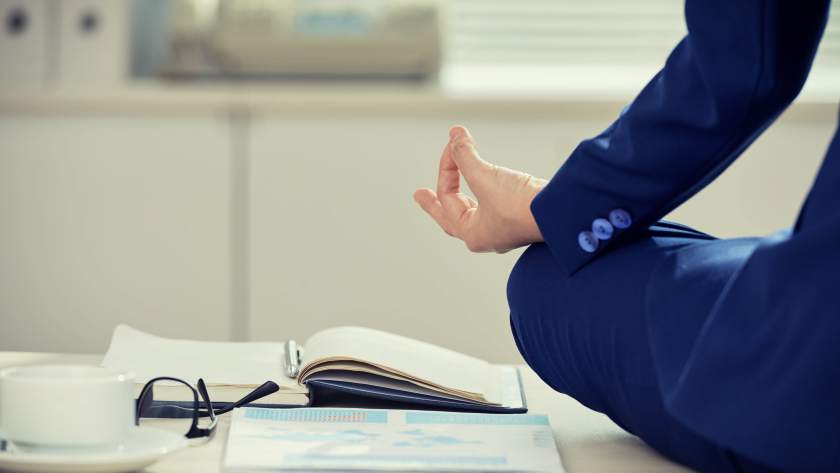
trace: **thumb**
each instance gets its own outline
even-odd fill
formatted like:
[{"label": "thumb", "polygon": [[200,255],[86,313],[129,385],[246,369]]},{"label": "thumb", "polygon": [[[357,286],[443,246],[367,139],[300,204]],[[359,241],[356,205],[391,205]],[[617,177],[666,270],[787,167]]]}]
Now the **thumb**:
[{"label": "thumb", "polygon": [[450,145],[451,155],[457,166],[472,190],[476,192],[476,185],[480,186],[482,180],[488,177],[493,168],[491,164],[483,160],[478,153],[473,139],[466,127],[456,126],[450,130]]}]

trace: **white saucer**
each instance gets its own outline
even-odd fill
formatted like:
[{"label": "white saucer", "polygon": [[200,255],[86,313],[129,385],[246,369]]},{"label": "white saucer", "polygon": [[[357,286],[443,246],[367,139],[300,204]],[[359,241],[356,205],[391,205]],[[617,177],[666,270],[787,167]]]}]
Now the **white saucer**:
[{"label": "white saucer", "polygon": [[155,462],[164,456],[187,446],[187,440],[184,436],[168,431],[145,426],[141,426],[132,429],[124,444],[107,449],[81,452],[59,451],[19,451],[9,450],[0,452],[0,471],[38,473],[119,473],[139,470]]}]

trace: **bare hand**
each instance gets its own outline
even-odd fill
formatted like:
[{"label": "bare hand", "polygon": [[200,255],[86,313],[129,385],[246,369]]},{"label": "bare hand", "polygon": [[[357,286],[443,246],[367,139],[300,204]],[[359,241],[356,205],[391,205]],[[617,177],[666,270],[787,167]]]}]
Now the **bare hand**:
[{"label": "bare hand", "polygon": [[[447,234],[463,240],[471,252],[505,252],[518,247],[544,240],[530,210],[531,201],[547,182],[527,174],[491,164],[479,157],[473,138],[465,127],[455,126],[450,131],[450,139],[441,156],[437,188],[437,193],[427,188],[418,189],[414,194],[414,199],[441,227]],[[478,201],[460,192],[460,180],[462,174]]]}]

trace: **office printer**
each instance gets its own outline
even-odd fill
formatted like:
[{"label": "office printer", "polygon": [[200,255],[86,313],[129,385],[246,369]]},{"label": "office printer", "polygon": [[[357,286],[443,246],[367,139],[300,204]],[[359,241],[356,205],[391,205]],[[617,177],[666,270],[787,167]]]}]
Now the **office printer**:
[{"label": "office printer", "polygon": [[166,76],[304,76],[365,77],[388,76],[422,77],[436,73],[440,67],[443,37],[442,16],[439,0],[173,0],[168,17],[167,57],[160,71]]}]

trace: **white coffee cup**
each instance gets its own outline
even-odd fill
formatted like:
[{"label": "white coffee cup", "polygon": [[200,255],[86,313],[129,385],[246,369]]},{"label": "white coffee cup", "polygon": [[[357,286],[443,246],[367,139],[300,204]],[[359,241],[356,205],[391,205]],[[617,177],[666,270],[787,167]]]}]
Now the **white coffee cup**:
[{"label": "white coffee cup", "polygon": [[96,366],[71,365],[17,367],[0,370],[0,437],[23,449],[59,449],[98,448],[119,445],[127,436],[134,422],[134,374],[122,373]]}]

